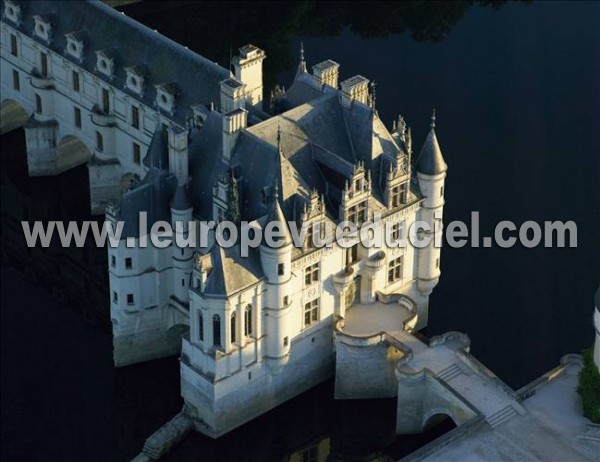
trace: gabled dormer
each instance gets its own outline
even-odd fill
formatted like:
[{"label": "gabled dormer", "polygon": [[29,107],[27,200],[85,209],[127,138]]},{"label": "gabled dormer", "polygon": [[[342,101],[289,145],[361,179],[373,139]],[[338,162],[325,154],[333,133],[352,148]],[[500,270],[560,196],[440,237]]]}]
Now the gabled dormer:
[{"label": "gabled dormer", "polygon": [[156,85],[156,89],[157,93],[156,98],[156,104],[159,109],[164,111],[170,114],[173,114],[175,107],[176,92],[177,88],[175,83],[163,83],[165,84]]},{"label": "gabled dormer", "polygon": [[127,89],[141,96],[143,94],[145,86],[145,71],[143,67],[135,65],[131,67],[125,68],[126,74],[126,80],[125,85]]},{"label": "gabled dormer", "polygon": [[21,6],[15,2],[9,0],[5,0],[4,5],[4,17],[17,26],[19,26],[21,22]]},{"label": "gabled dormer", "polygon": [[408,200],[409,187],[410,181],[410,172],[408,155],[400,151],[395,164],[391,162],[385,175],[384,185],[384,195],[386,206],[390,209],[394,209],[402,206],[406,204]]},{"label": "gabled dormer", "polygon": [[342,199],[339,213],[341,221],[349,221],[359,225],[369,219],[369,198],[371,194],[372,188],[370,171],[364,167],[364,163],[358,162],[354,169],[353,173],[350,179],[346,181],[345,187],[342,193]]},{"label": "gabled dormer", "polygon": [[65,52],[73,58],[81,62],[83,59],[84,48],[83,31],[78,31],[65,34],[66,42],[66,47]]},{"label": "gabled dormer", "polygon": [[96,71],[97,71],[112,79],[114,75],[116,66],[116,55],[113,49],[97,50],[96,53],[97,57],[96,66]]},{"label": "gabled dormer", "polygon": [[50,43],[52,36],[52,26],[50,18],[48,15],[36,15],[32,18],[34,19],[34,35],[39,39],[47,43]]},{"label": "gabled dormer", "polygon": [[325,236],[325,211],[324,198],[315,188],[311,192],[307,202],[305,202],[300,218],[300,227],[305,226],[307,230],[304,242],[304,250],[313,247],[314,236],[318,235],[322,240]]}]

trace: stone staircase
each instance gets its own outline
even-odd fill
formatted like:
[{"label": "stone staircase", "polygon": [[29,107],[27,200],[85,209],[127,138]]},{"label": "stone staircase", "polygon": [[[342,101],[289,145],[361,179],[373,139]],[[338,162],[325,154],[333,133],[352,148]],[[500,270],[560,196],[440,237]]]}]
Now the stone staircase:
[{"label": "stone staircase", "polygon": [[141,453],[131,462],[147,462],[159,460],[171,447],[185,437],[193,428],[193,421],[182,412],[181,412],[160,428],[146,440]]},{"label": "stone staircase", "polygon": [[452,363],[452,364],[445,368],[440,371],[437,375],[439,379],[444,381],[447,382],[451,380],[464,372],[454,363]]},{"label": "stone staircase", "polygon": [[486,417],[486,420],[490,426],[494,428],[498,426],[507,421],[518,414],[518,413],[513,406],[509,404],[498,411],[492,414],[488,417]]}]

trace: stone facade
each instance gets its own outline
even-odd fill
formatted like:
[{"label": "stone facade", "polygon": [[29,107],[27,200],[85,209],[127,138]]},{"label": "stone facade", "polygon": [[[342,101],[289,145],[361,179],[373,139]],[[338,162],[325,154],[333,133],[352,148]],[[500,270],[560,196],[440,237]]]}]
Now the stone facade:
[{"label": "stone facade", "polygon": [[[287,91],[279,90],[271,97],[269,114],[262,111],[262,63],[266,53],[251,44],[241,48],[232,73],[176,44],[98,2],[80,2],[71,12],[64,2],[34,2],[25,4],[4,0],[2,22],[2,102],[21,105],[30,116],[25,126],[30,175],[52,175],[87,162],[93,211],[106,210],[107,221],[125,223],[119,246],[108,248],[108,257],[115,365],[121,366],[181,352],[181,385],[185,414],[199,430],[215,438],[334,375],[337,329],[364,307],[399,309],[400,330],[417,330],[427,325],[428,299],[440,276],[440,250],[432,244],[422,248],[387,244],[389,230],[396,239],[406,236],[416,221],[428,223],[431,237],[441,236],[446,168],[435,132],[435,116],[422,149],[413,156],[411,131],[401,116],[389,130],[378,116],[369,80],[360,75],[344,79],[338,89],[339,65],[331,60],[315,65],[310,75],[302,52],[297,74]],[[148,227],[159,221],[183,222],[227,219],[263,230],[273,221],[283,224],[285,245],[272,248],[264,242],[244,258],[238,245],[228,248],[212,245],[190,248],[143,248],[144,231],[139,231],[140,212],[147,213]],[[382,219],[370,228],[384,247],[363,247],[357,233],[322,249],[314,248],[308,239],[297,248],[290,237],[307,226],[313,234],[348,220],[360,225],[378,216]],[[393,371],[390,367],[382,386],[394,389]],[[186,226],[178,232],[184,237],[190,232]]]}]

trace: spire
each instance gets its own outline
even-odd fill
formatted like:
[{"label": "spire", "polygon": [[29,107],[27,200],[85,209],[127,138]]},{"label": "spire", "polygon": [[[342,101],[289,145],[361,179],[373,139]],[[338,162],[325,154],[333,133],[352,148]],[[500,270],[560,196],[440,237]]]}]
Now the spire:
[{"label": "spire", "polygon": [[435,108],[432,113],[430,130],[428,135],[416,161],[416,167],[418,172],[428,175],[436,175],[444,172],[447,170],[447,166],[444,160],[435,131]]},{"label": "spire", "polygon": [[297,76],[299,75],[307,72],[303,42],[301,42],[300,47],[300,59],[297,70],[296,75]]},{"label": "spire", "polygon": [[279,188],[277,179],[275,179],[273,190],[272,202],[270,211],[265,225],[271,222],[276,222],[280,224],[276,229],[283,231],[284,235],[278,239],[280,244],[275,247],[277,248],[281,248],[293,243],[289,229],[284,215],[281,208],[279,200]]}]

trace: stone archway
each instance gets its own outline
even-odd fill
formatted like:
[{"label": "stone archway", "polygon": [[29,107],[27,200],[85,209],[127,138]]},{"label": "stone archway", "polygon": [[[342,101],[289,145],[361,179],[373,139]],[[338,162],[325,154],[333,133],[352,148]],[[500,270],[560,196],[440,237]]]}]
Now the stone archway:
[{"label": "stone archway", "polygon": [[28,113],[23,106],[14,100],[10,99],[5,99],[0,106],[0,134],[7,133],[25,125],[29,117]]},{"label": "stone archway", "polygon": [[85,144],[75,136],[71,135],[65,135],[60,141],[57,148],[56,163],[56,172],[61,173],[65,171],[88,162],[92,157],[91,153]]},{"label": "stone archway", "polygon": [[455,426],[459,426],[451,411],[446,408],[436,407],[428,410],[423,416],[422,424],[423,432],[430,428],[442,422],[447,419],[449,419],[453,422]]}]

